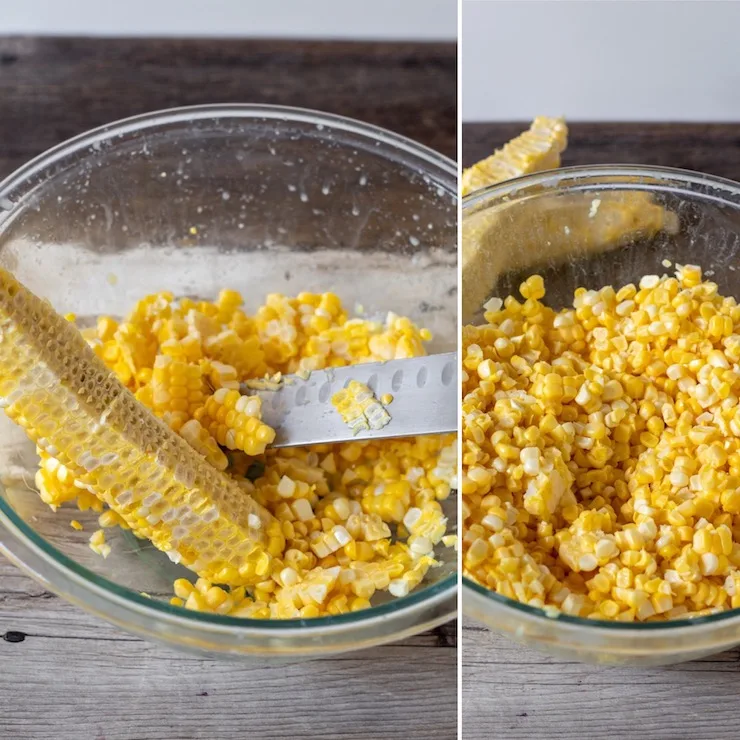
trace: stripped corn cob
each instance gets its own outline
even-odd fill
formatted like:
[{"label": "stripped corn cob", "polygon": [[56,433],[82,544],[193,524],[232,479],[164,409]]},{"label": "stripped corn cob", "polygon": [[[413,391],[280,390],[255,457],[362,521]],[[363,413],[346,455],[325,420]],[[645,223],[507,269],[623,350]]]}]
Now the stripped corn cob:
[{"label": "stripped corn cob", "polygon": [[[491,292],[499,276],[506,271],[530,268],[543,261],[552,262],[574,253],[596,253],[615,248],[640,236],[649,237],[661,231],[674,234],[679,222],[675,214],[655,203],[649,193],[631,190],[602,192],[597,199],[589,193],[576,193],[556,199],[533,199],[526,208],[504,202],[493,207],[470,211],[463,222],[461,261],[462,271],[463,322],[469,322],[474,318]],[[462,191],[464,195],[511,178],[560,166],[560,155],[567,146],[567,128],[563,120],[537,117],[529,129],[491,156],[463,172]]]},{"label": "stripped corn cob", "polygon": [[[597,254],[630,242],[638,237],[647,238],[660,232],[675,233],[678,225],[676,214],[653,202],[651,193],[626,190],[601,193],[598,200],[589,193],[577,193],[554,201],[547,198],[536,200],[526,207],[503,203],[497,207],[474,212],[464,220],[462,238],[462,272],[463,322],[470,321],[491,293],[499,276],[508,271],[529,268],[539,263],[563,260],[570,254]],[[599,208],[593,209],[595,199]]]},{"label": "stripped corn cob", "polygon": [[0,401],[9,417],[23,427],[40,448],[63,463],[84,470],[83,482],[92,487],[106,504],[123,518],[138,536],[145,537],[175,560],[222,583],[244,584],[257,582],[269,569],[273,554],[281,554],[284,541],[277,522],[228,478],[191,453],[187,443],[149,413],[96,358],[75,328],[29,291],[4,269],[0,269],[0,368]]},{"label": "stripped corn cob", "polygon": [[556,168],[560,166],[560,155],[567,145],[568,130],[564,120],[537,116],[529,129],[487,158],[464,170],[462,177],[462,195],[464,196],[478,189],[530,173]]}]

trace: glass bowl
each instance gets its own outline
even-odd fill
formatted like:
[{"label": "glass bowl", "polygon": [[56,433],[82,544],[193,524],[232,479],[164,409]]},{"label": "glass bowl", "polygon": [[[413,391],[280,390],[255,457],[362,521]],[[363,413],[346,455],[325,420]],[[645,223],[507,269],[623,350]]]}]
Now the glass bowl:
[{"label": "glass bowl", "polygon": [[[489,297],[514,294],[522,280],[536,271],[544,277],[547,288],[546,302],[556,309],[570,303],[575,287],[595,288],[637,282],[642,275],[671,272],[662,262],[699,264],[724,294],[740,298],[740,185],[728,180],[682,170],[635,166],[600,166],[562,169],[513,180],[470,195],[463,202],[463,247],[472,267],[463,262],[463,322],[480,324],[482,303]],[[685,661],[712,654],[740,643],[740,609],[704,617],[652,623],[620,623],[561,615],[549,616],[542,610],[503,597],[462,576],[463,613],[529,646],[569,659],[606,664],[660,665]]]},{"label": "glass bowl", "polygon": [[[312,111],[267,106],[231,105],[177,109],[135,117],[88,132],[34,159],[0,184],[0,261],[34,292],[49,299],[59,312],[75,312],[82,327],[101,313],[124,315],[138,298],[160,289],[213,300],[223,286],[241,291],[251,312],[268,292],[335,291],[350,309],[361,303],[366,313],[393,311],[412,317],[435,334],[428,351],[449,351],[457,345],[457,181],[455,164],[427,148],[376,127]],[[87,548],[96,518],[69,508],[53,513],[32,490],[36,458],[33,445],[2,415],[0,429],[0,551],[52,592],[136,634],[200,653],[290,660],[365,647],[428,629],[456,616],[456,553],[449,548],[439,549],[443,561],[413,593],[352,614],[306,620],[249,620],[197,613],[168,605],[173,578],[190,574],[124,531],[108,530],[112,553],[104,560]],[[456,504],[452,496],[448,503],[451,528],[456,529]],[[87,531],[75,532],[68,522],[80,518]]]}]

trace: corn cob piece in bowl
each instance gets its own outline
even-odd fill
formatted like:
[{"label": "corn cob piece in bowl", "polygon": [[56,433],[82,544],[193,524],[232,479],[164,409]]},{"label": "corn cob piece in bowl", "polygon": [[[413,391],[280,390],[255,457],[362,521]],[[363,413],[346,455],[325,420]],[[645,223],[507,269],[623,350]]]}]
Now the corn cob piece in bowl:
[{"label": "corn cob piece in bowl", "polygon": [[461,195],[466,196],[475,191],[500,182],[527,174],[556,168],[560,166],[560,156],[567,146],[568,128],[563,118],[536,117],[528,130],[509,142],[490,156],[463,170],[461,188]]}]

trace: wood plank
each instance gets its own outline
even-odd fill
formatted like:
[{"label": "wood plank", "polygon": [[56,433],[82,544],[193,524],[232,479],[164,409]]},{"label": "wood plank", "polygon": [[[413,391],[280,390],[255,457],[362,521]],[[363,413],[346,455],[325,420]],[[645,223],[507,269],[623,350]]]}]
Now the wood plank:
[{"label": "wood plank", "polygon": [[[141,640],[79,610],[46,591],[7,562],[0,560],[0,688],[5,710],[0,713],[0,737],[4,740],[213,740],[217,738],[455,738],[457,733],[456,630],[455,622],[396,644],[303,663],[270,666],[195,658]],[[359,119],[394,130],[454,157],[456,152],[456,45],[231,40],[0,38],[0,178],[49,147],[94,126],[150,110],[203,103],[250,102],[309,107]]]},{"label": "wood plank", "polygon": [[6,710],[0,713],[0,737],[17,740],[53,737],[57,740],[128,740],[135,737],[150,740],[212,740],[217,737],[292,738],[298,737],[335,738],[367,737],[448,738],[456,737],[456,627],[454,623],[392,645],[308,662],[267,666],[235,661],[208,660],[179,653],[126,634],[35,587],[29,579],[16,578],[5,563],[0,566],[0,691]]},{"label": "wood plank", "polygon": [[518,645],[478,624],[465,620],[462,633],[462,663],[463,667],[462,722],[464,740],[521,739],[569,737],[597,740],[667,740],[729,739],[737,737],[737,687],[740,670],[740,650],[736,649],[698,661],[658,668],[606,668],[559,660]]}]

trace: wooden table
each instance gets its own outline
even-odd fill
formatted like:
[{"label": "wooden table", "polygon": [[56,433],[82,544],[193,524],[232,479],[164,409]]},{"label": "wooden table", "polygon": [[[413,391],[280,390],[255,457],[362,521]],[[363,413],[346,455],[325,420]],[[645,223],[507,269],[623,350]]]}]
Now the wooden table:
[{"label": "wooden table", "polygon": [[[0,559],[0,739],[5,740],[168,740],[240,738],[456,738],[456,629],[454,623],[394,645],[300,664],[271,667],[196,659],[139,640],[65,603]],[[354,117],[392,129],[455,157],[456,147],[456,52],[453,44],[375,44],[220,41],[0,38],[0,178],[43,150],[93,126],[148,110],[199,103],[254,102],[310,107]]]},{"label": "wooden table", "polygon": [[[594,740],[715,740],[738,737],[737,712],[740,681],[740,650],[736,649],[702,660],[666,668],[640,669],[603,668],[555,659],[522,647],[476,623],[465,620],[462,633],[462,671],[463,675],[462,722],[464,740],[497,739],[548,740],[561,737]],[[563,165],[634,163],[682,167],[740,180],[740,124],[715,125],[695,124],[572,124],[569,146],[563,157]],[[472,124],[463,126],[463,161],[466,166],[487,155],[524,129],[527,124]]]}]

